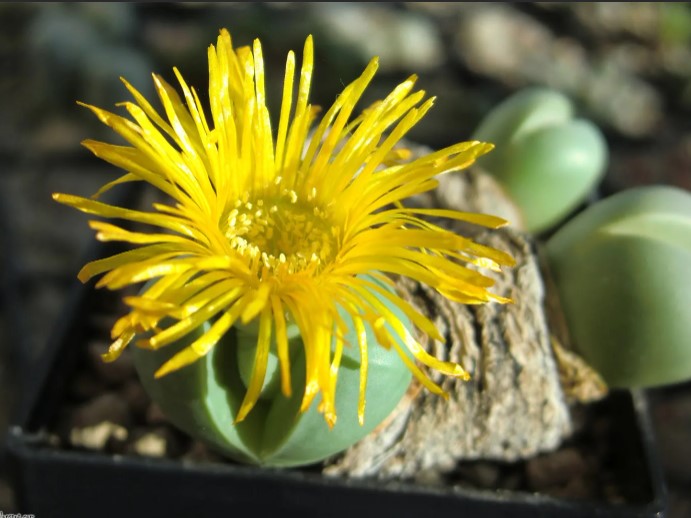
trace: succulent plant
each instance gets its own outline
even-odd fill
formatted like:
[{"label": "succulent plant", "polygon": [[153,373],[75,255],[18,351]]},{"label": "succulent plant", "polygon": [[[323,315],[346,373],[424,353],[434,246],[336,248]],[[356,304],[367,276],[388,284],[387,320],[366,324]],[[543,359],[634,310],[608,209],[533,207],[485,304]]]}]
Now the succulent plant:
[{"label": "succulent plant", "polygon": [[523,215],[523,226],[530,232],[537,233],[548,230],[561,221],[585,201],[602,179],[607,163],[607,146],[603,135],[596,125],[587,120],[574,117],[574,108],[570,99],[558,91],[542,87],[533,87],[520,90],[492,109],[480,123],[472,137],[478,140],[493,142],[496,148],[493,152],[478,159],[477,165],[497,179],[517,204]]},{"label": "succulent plant", "polygon": [[571,219],[546,242],[546,251],[571,335],[577,348],[611,387],[646,387],[663,385],[691,379],[691,291],[688,286],[691,270],[691,193],[677,187],[657,185],[629,189],[599,201]]},{"label": "succulent plant", "polygon": [[[292,396],[285,397],[280,388],[280,368],[274,340],[269,354],[267,373],[259,400],[248,417],[237,423],[238,413],[250,383],[255,357],[258,327],[253,323],[247,326],[237,325],[206,356],[181,370],[158,378],[154,375],[157,369],[209,328],[209,324],[171,346],[154,351],[133,348],[136,369],[146,391],[175,425],[192,436],[199,437],[227,456],[249,463],[282,467],[308,464],[338,453],[368,434],[392,412],[407,390],[412,379],[411,371],[394,350],[377,347],[370,348],[368,363],[368,381],[366,389],[367,412],[361,425],[358,418],[361,361],[358,347],[344,347],[335,394],[336,413],[340,417],[331,428],[318,410],[321,401],[317,398],[306,411],[300,410],[305,382],[305,353],[299,330],[295,324],[288,324],[289,349],[291,368]],[[343,338],[346,343],[357,344],[356,328],[348,312],[341,309],[340,314],[348,331]],[[373,329],[365,323],[367,343],[377,343]],[[390,307],[408,327],[408,320],[396,307]],[[388,304],[382,296],[377,296],[383,303]]]}]

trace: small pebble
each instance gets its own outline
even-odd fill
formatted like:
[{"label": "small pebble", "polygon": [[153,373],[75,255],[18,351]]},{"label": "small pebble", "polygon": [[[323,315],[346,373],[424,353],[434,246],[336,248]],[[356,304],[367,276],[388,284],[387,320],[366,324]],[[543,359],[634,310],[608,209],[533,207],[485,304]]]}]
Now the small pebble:
[{"label": "small pebble", "polygon": [[108,422],[125,427],[129,426],[132,420],[132,416],[126,401],[116,393],[108,392],[98,396],[94,399],[77,407],[72,414],[71,419],[72,427],[77,428],[83,428],[96,425],[104,422]]},{"label": "small pebble", "polygon": [[119,425],[106,421],[95,425],[72,429],[69,440],[71,445],[77,447],[82,447],[94,450],[103,450],[106,444],[112,439],[119,441],[124,441],[128,435],[127,429]]},{"label": "small pebble", "polygon": [[131,440],[125,449],[125,452],[138,455],[157,458],[166,457],[176,458],[182,453],[182,446],[176,434],[170,427],[164,426],[159,426],[154,428],[138,428],[133,431]]}]

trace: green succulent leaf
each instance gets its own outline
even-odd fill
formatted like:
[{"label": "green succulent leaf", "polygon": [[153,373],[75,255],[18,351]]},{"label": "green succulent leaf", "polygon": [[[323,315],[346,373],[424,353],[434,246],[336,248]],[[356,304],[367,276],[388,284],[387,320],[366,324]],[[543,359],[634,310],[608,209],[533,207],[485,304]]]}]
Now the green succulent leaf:
[{"label": "green succulent leaf", "polygon": [[[366,324],[369,362],[364,425],[358,423],[358,409],[360,378],[360,355],[354,330],[344,338],[353,345],[344,349],[336,391],[336,409],[338,420],[331,430],[318,410],[319,398],[303,414],[299,411],[305,384],[305,367],[303,346],[298,333],[290,340],[292,397],[285,397],[278,387],[278,369],[269,369],[262,396],[243,422],[234,423],[246,391],[247,372],[251,370],[252,351],[239,351],[236,333],[231,332],[202,359],[156,380],[153,375],[157,368],[207,329],[207,323],[193,336],[155,351],[134,348],[135,365],[144,388],[172,422],[186,433],[203,441],[219,452],[238,461],[263,465],[287,467],[314,463],[344,450],[368,434],[391,413],[406,392],[412,379],[411,373],[395,351],[377,345],[373,331]],[[410,326],[407,318],[377,293],[379,300],[390,306],[402,322]],[[345,323],[353,323],[347,311],[338,309]]]},{"label": "green succulent leaf", "polygon": [[548,229],[558,223],[582,203],[602,179],[607,161],[607,150],[606,143],[599,129],[589,121],[575,118],[573,107],[569,99],[559,92],[545,88],[528,88],[515,94],[493,109],[476,129],[473,138],[494,143],[496,147],[492,152],[480,158],[477,163],[482,169],[491,174],[503,185],[522,211],[525,228],[532,232],[540,232]]},{"label": "green succulent leaf", "polygon": [[663,385],[691,379],[691,293],[686,282],[691,272],[691,193],[672,186],[647,186],[627,190],[596,203],[575,217],[555,233],[546,244],[546,250],[572,338],[585,358],[612,387],[646,387]]}]

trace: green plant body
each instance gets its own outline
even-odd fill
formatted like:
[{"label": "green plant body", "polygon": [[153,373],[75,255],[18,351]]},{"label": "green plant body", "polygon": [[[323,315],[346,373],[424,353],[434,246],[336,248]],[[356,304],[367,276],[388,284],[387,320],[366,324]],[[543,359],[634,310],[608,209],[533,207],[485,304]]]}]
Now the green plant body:
[{"label": "green plant body", "polygon": [[592,122],[574,117],[574,108],[570,100],[560,92],[547,88],[535,87],[521,90],[493,108],[481,122],[474,133],[473,138],[495,142],[495,150],[477,161],[478,166],[496,178],[517,204],[522,213],[526,230],[536,233],[548,230],[561,221],[580,205],[601,181],[607,164],[607,146],[603,135]]},{"label": "green plant body", "polygon": [[[351,316],[343,310],[341,315],[350,330],[346,337],[336,390],[336,406],[339,419],[331,430],[318,410],[319,401],[315,400],[305,413],[299,411],[305,385],[305,364],[304,351],[299,334],[294,326],[289,330],[292,373],[292,397],[285,397],[278,387],[279,369],[270,367],[278,363],[273,346],[263,392],[253,411],[241,422],[236,422],[238,411],[245,395],[254,357],[256,338],[250,328],[238,328],[226,335],[218,345],[202,359],[166,376],[156,379],[153,374],[161,365],[197,337],[193,334],[176,344],[154,351],[133,348],[136,370],[147,392],[174,424],[194,437],[200,437],[223,455],[249,463],[285,467],[314,463],[347,448],[368,434],[391,413],[404,395],[412,380],[412,373],[395,351],[381,347],[371,347],[369,354],[369,378],[366,391],[367,411],[363,425],[358,424],[358,406],[360,383],[360,356]],[[367,341],[375,342],[373,330],[366,325]],[[403,323],[408,321],[399,310],[393,308]],[[386,304],[386,300],[378,294],[373,294]],[[209,329],[207,323],[198,334]]]},{"label": "green plant body", "polygon": [[668,186],[645,186],[624,191],[594,204],[565,224],[546,242],[546,250],[572,338],[578,349],[611,387],[644,387],[664,385],[691,379],[691,292],[687,283],[691,270],[691,194],[679,188]]}]

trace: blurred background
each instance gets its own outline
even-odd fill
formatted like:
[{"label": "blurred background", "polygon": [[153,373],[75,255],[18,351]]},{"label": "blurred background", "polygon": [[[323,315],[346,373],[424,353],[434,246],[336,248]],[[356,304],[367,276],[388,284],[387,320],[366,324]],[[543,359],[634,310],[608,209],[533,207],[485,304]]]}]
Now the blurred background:
[{"label": "blurred background", "polygon": [[[271,109],[277,110],[286,54],[292,48],[300,58],[305,37],[311,33],[316,41],[312,103],[328,107],[341,89],[358,75],[372,56],[380,56],[380,70],[366,93],[364,102],[379,98],[412,73],[419,74],[419,86],[437,98],[436,105],[409,137],[435,148],[467,139],[488,110],[525,85],[546,85],[562,91],[573,100],[580,115],[597,123],[604,133],[611,153],[603,189],[612,192],[636,185],[663,183],[691,189],[691,9],[688,3],[437,3],[433,2],[371,3],[0,3],[0,270],[3,297],[0,311],[0,433],[2,437],[21,404],[21,398],[32,377],[31,367],[48,341],[93,235],[82,214],[53,202],[50,194],[57,191],[88,195],[120,172],[95,158],[79,144],[85,138],[113,141],[113,136],[77,100],[110,109],[130,96],[117,77],[123,76],[148,97],[152,97],[151,71],[161,74],[174,84],[173,65],[202,96],[207,84],[206,50],[223,26],[230,30],[236,46],[250,44],[255,37],[262,39]],[[653,410],[672,493],[670,517],[691,516],[691,497],[676,487],[691,486],[691,399],[679,397]],[[0,511],[11,512],[13,503],[0,456]]]}]

